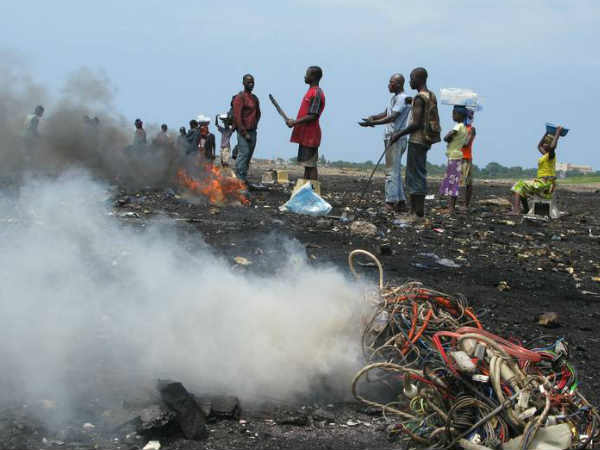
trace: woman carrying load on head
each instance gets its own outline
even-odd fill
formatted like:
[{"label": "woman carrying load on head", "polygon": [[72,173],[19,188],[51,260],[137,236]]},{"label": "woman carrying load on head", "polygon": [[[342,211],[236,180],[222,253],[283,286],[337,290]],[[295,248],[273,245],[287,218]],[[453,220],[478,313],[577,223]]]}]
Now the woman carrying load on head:
[{"label": "woman carrying load on head", "polygon": [[538,144],[538,150],[542,155],[538,160],[538,164],[537,177],[533,180],[529,181],[521,180],[514,184],[511,190],[514,194],[512,201],[512,209],[511,214],[519,215],[520,211],[520,202],[525,212],[529,210],[527,199],[535,195],[544,198],[550,199],[555,189],[556,173],[556,149],[557,143],[563,128],[558,126],[554,134],[546,132]]}]

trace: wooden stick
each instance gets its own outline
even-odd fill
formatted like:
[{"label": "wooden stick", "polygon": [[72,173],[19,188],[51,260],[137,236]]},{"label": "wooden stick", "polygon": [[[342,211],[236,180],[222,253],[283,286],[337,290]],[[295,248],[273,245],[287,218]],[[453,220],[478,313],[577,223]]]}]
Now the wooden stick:
[{"label": "wooden stick", "polygon": [[271,94],[269,94],[269,98],[272,103],[278,112],[286,122],[286,124],[289,119],[289,118],[285,113],[276,100]]}]

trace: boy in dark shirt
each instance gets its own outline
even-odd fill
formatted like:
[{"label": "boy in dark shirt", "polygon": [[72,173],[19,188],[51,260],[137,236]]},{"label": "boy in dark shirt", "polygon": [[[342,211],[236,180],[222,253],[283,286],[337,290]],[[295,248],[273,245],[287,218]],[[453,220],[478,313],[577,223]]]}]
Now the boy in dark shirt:
[{"label": "boy in dark shirt", "polygon": [[209,121],[199,122],[199,128],[198,139],[197,143],[198,151],[203,155],[206,162],[212,164],[215,159],[215,136],[209,130]]}]

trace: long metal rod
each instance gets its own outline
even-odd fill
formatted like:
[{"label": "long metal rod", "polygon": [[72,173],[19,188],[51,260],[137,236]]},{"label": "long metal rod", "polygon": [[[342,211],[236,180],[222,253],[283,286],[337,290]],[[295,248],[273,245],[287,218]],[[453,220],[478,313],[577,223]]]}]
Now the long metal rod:
[{"label": "long metal rod", "polygon": [[278,112],[286,122],[290,119],[289,118],[280,106],[274,97],[270,94],[269,93],[269,98],[272,103]]},{"label": "long metal rod", "polygon": [[362,205],[363,199],[367,191],[376,170],[389,149],[390,149],[391,145],[387,145],[381,155],[372,171],[362,192],[356,207],[355,208],[354,214],[356,217],[356,210]]}]

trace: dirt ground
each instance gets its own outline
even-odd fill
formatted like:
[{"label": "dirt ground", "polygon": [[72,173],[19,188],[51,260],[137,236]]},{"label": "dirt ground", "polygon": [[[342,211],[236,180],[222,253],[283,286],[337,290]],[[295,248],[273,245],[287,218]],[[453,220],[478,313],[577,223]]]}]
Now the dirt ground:
[{"label": "dirt ground", "polygon": [[[289,198],[290,188],[276,185],[251,193],[251,207],[218,207],[190,203],[178,189],[129,192],[121,190],[114,194],[114,215],[132,226],[142,226],[152,220],[175,220],[183,233],[201,234],[207,243],[229,258],[241,256],[253,262],[248,270],[262,270],[269,265],[269,255],[261,250],[265,236],[273,233],[294,238],[303,245],[312,264],[334,264],[347,271],[347,256],[352,249],[365,249],[378,254],[384,266],[386,281],[394,284],[407,279],[417,279],[438,290],[466,295],[489,331],[521,341],[525,345],[543,335],[567,338],[572,360],[579,372],[580,389],[596,405],[600,399],[600,355],[594,349],[600,340],[596,325],[600,319],[600,282],[593,279],[600,276],[600,214],[598,210],[600,191],[594,186],[579,187],[577,192],[563,186],[557,193],[559,208],[569,214],[549,223],[532,223],[507,215],[508,207],[484,203],[491,198],[508,198],[508,186],[504,183],[476,183],[472,211],[461,210],[452,218],[440,213],[443,203],[438,196],[426,202],[427,222],[419,225],[401,223],[383,209],[383,178],[377,177],[361,205],[356,203],[367,178],[338,172],[322,176],[323,197],[335,207],[328,218],[316,218],[279,212],[278,207]],[[187,449],[398,449],[401,443],[387,441],[384,419],[353,403],[314,402],[297,405],[274,404],[243,407],[241,419],[220,421],[210,425],[210,436],[206,441],[195,442],[178,439],[163,442],[163,449]],[[31,419],[26,408],[21,405],[0,413],[0,449],[51,448],[103,448],[126,449],[142,448],[145,443],[129,431],[102,424],[100,407],[88,411],[89,422],[98,424],[95,431],[66,426],[64,433],[52,436],[42,423]],[[350,223],[339,220],[344,212],[370,222],[377,227],[377,235],[368,237],[351,234]],[[560,320],[556,328],[537,326],[536,316],[544,312],[557,312]],[[366,276],[375,279],[376,269],[367,263],[360,268]],[[258,182],[261,171],[254,168],[251,180]],[[431,180],[429,193],[437,192],[438,182]],[[448,260],[461,267],[447,267]]]}]

